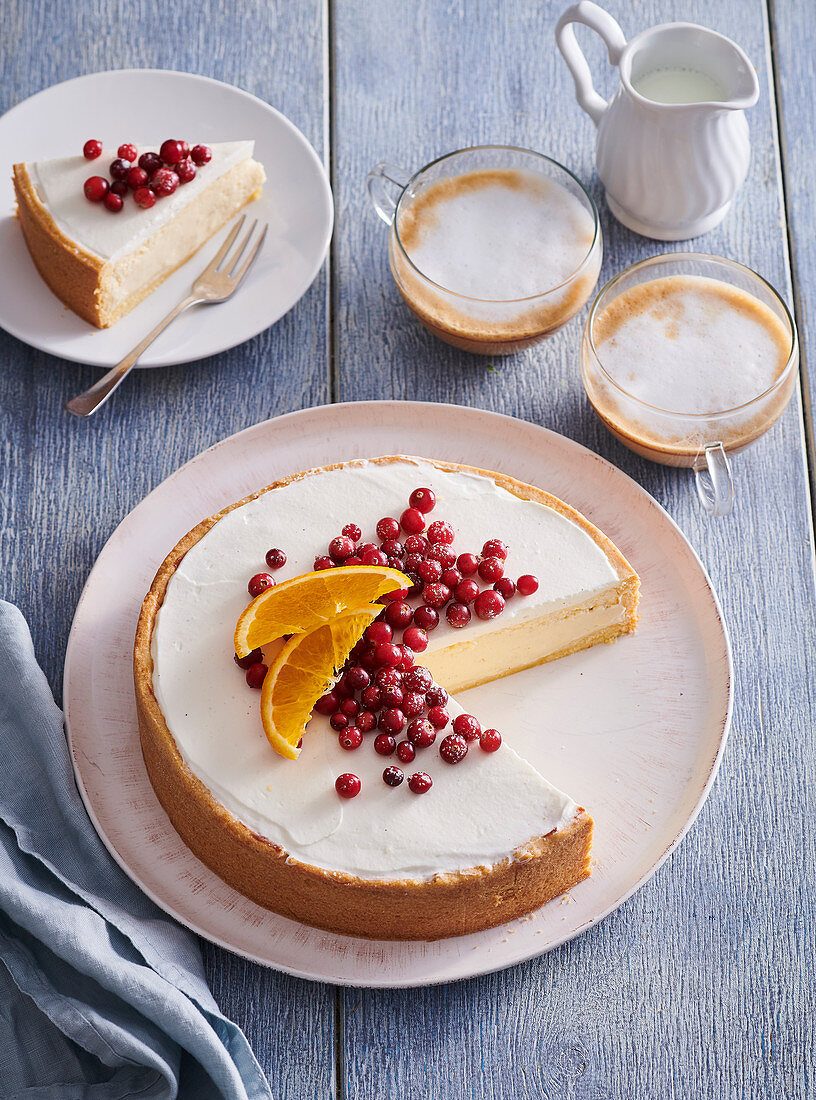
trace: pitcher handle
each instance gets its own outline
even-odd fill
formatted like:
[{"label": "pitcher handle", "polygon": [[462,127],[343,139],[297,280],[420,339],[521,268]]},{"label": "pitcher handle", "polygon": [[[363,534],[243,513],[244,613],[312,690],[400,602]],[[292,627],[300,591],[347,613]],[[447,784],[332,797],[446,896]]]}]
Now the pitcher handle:
[{"label": "pitcher handle", "polygon": [[375,166],[367,175],[367,189],[373,205],[378,215],[387,225],[391,225],[396,208],[396,203],[389,191],[386,184],[391,184],[402,191],[411,179],[410,173],[395,165],[384,162]]},{"label": "pitcher handle", "polygon": [[697,457],[693,467],[698,495],[705,510],[709,515],[716,516],[728,515],[732,511],[734,499],[734,485],[729,460],[721,442],[713,442],[706,445]]},{"label": "pitcher handle", "polygon": [[558,21],[555,34],[558,47],[571,72],[574,81],[576,98],[579,104],[597,126],[608,105],[607,101],[594,89],[591,72],[587,61],[577,41],[572,23],[580,23],[586,25],[600,36],[606,45],[610,64],[617,66],[626,44],[626,39],[620,26],[611,15],[590,0],[582,0],[566,10]]}]

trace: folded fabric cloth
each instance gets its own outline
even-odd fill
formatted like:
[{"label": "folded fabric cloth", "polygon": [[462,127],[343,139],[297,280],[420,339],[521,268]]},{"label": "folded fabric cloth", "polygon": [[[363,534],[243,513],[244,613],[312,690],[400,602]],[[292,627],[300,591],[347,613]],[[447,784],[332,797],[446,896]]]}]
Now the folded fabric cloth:
[{"label": "folded fabric cloth", "polygon": [[28,627],[17,608],[0,600],[0,1008],[0,1094],[7,1100],[123,1100],[132,1096],[144,1100],[209,1100],[270,1100],[268,1084],[240,1028],[221,1015],[205,981],[197,939],[158,909],[117,866],[96,834],[76,788],[60,712],[36,660]]}]

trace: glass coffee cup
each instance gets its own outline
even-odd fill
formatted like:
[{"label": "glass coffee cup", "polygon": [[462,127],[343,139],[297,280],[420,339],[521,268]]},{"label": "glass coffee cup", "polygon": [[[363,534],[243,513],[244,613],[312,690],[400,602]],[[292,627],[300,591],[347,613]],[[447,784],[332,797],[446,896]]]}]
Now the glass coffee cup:
[{"label": "glass coffee cup", "polygon": [[792,395],[798,364],[797,330],[788,308],[773,287],[753,270],[730,260],[704,254],[684,253],[654,257],[634,264],[610,280],[596,296],[584,328],[581,350],[582,380],[590,402],[607,429],[634,452],[661,464],[693,468],[699,497],[709,515],[726,515],[733,508],[734,488],[729,455],[743,450],[769,429],[782,414]]},{"label": "glass coffee cup", "polygon": [[596,206],[579,181],[568,170],[550,158],[532,151],[506,146],[482,146],[459,150],[439,158],[413,174],[388,163],[378,164],[367,176],[368,191],[376,211],[389,228],[389,258],[392,275],[406,304],[425,327],[437,337],[465,351],[494,356],[521,350],[551,335],[579,311],[595,289],[602,259],[602,238]]}]

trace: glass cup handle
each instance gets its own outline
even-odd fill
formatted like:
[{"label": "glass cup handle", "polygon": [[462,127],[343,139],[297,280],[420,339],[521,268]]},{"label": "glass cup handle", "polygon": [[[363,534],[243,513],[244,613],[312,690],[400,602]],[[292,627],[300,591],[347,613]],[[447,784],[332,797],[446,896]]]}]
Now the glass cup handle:
[{"label": "glass cup handle", "polygon": [[734,500],[734,487],[730,464],[727,455],[721,442],[714,442],[706,445],[704,449],[698,456],[693,468],[698,495],[707,514],[714,516],[724,516],[732,511]]},{"label": "glass cup handle", "polygon": [[397,203],[389,192],[389,184],[403,191],[411,178],[410,174],[403,169],[395,165],[384,162],[375,166],[367,175],[367,189],[373,205],[380,218],[388,225],[392,224]]},{"label": "glass cup handle", "polygon": [[577,41],[572,23],[580,23],[595,31],[606,44],[610,64],[617,66],[626,44],[626,39],[620,26],[611,15],[590,0],[582,0],[567,9],[560,18],[556,27],[555,35],[558,47],[573,77],[577,102],[597,126],[608,105],[606,100],[595,90],[589,65]]}]

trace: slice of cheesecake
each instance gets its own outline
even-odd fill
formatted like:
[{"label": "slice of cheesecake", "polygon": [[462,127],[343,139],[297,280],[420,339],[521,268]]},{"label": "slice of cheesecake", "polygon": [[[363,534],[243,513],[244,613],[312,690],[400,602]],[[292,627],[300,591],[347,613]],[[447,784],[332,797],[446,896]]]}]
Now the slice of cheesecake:
[{"label": "slice of cheesecake", "polygon": [[[116,153],[106,152],[93,161],[77,156],[14,165],[14,178],[19,223],[37,270],[55,295],[81,317],[98,328],[108,328],[142,301],[260,192],[266,177],[262,165],[253,159],[254,144],[251,140],[213,144],[211,161],[197,169],[195,177],[145,210],[127,195],[120,211],[113,212],[85,197],[82,184],[91,176],[107,177]],[[139,154],[158,147],[138,147]]]},{"label": "slice of cheesecake", "polygon": [[[527,576],[539,582],[509,596],[494,618],[473,614],[465,626],[450,627],[444,609],[416,658],[449,691],[495,679],[635,629],[639,579],[615,546],[583,516],[544,491],[497,473],[418,458],[396,456],[348,462],[291,476],[199,523],[168,555],[145,598],[135,639],[134,672],[142,751],[153,787],[181,838],[204,863],[249,899],[289,917],[337,932],[378,938],[421,939],[458,935],[492,926],[528,912],[587,877],[593,823],[589,813],[556,788],[513,748],[514,729],[502,729],[503,745],[493,753],[473,739],[465,758],[451,765],[440,749],[463,705],[446,697],[447,720],[432,742],[403,757],[397,744],[386,756],[373,747],[376,730],[369,719],[363,742],[350,752],[340,741],[331,707],[316,706],[297,761],[274,753],[262,729],[257,696],[232,658],[234,626],[247,603],[247,585],[274,546],[286,554],[282,568],[271,565],[280,581],[305,574],[345,527],[363,545],[393,525],[420,486],[436,495],[427,534],[438,517],[456,538],[448,552],[482,552],[486,540],[502,540],[507,577]],[[407,614],[392,615],[394,643],[420,642]],[[415,617],[436,595],[430,582],[406,599]],[[349,772],[362,784],[359,796],[340,798],[336,782]],[[382,732],[381,710],[360,691],[351,713],[373,706]],[[432,785],[419,794],[411,784],[412,772],[429,776]],[[395,790],[382,772],[395,765],[405,773]],[[412,735],[400,718],[394,740]],[[479,587],[492,593],[491,580],[480,577]],[[405,690],[416,694],[418,686],[406,679]]]}]

